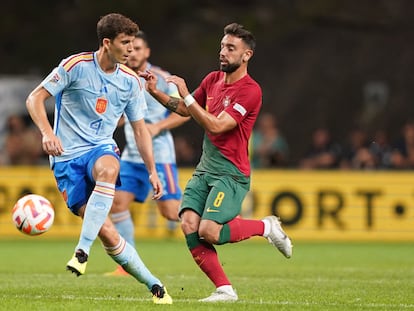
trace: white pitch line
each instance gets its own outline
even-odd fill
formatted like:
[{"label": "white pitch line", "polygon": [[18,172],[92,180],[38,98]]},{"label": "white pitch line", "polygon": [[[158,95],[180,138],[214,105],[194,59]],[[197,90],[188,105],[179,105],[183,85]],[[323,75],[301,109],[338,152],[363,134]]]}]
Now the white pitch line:
[{"label": "white pitch line", "polygon": [[[280,301],[246,300],[241,299],[231,303],[234,304],[266,305],[284,305],[307,306],[316,305],[331,306],[350,306],[359,307],[382,308],[388,308],[386,307],[405,309],[414,309],[414,304],[397,304],[375,303],[350,303],[346,304],[338,303],[321,303],[309,301],[298,302],[290,301]],[[44,295],[6,295],[2,294],[0,297],[5,298],[37,299],[60,299],[64,300],[107,301],[122,301],[145,302],[151,302],[152,298],[126,297],[105,297],[64,295],[60,296]],[[190,303],[199,302],[198,299],[181,299],[173,298],[173,302]]]}]

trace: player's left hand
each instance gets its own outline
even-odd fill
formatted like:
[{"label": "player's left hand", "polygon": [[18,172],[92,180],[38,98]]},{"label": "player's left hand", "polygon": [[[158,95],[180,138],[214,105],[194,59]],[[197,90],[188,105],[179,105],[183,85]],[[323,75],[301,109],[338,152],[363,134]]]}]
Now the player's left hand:
[{"label": "player's left hand", "polygon": [[158,175],[156,172],[149,175],[149,180],[153,188],[153,194],[152,199],[155,200],[159,200],[163,193],[163,188],[158,176]]}]

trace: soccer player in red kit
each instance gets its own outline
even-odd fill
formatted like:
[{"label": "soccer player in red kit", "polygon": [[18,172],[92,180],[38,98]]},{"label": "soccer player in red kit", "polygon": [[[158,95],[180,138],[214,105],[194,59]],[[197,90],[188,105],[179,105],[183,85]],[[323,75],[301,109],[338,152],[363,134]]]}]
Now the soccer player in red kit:
[{"label": "soccer player in red kit", "polygon": [[205,302],[236,301],[238,297],[220,264],[214,245],[238,242],[254,236],[264,236],[288,259],[292,254],[292,243],[283,230],[278,218],[272,215],[260,220],[243,219],[239,216],[243,199],[250,188],[250,164],[248,154],[248,142],[262,103],[262,92],[260,86],[249,75],[247,69],[249,59],[253,56],[256,43],[253,35],[236,22],[225,26],[220,51],[220,71],[214,71],[207,75],[191,96],[184,80],[176,76],[168,77],[167,81],[176,84],[182,99],[171,97],[156,88],[156,77],[150,72],[140,73],[147,81],[146,88],[158,101],[169,109],[183,116],[192,116],[205,130],[201,159],[185,189],[179,214],[182,222],[181,226],[189,249],[196,263],[214,284],[216,289],[209,297],[199,300]]}]

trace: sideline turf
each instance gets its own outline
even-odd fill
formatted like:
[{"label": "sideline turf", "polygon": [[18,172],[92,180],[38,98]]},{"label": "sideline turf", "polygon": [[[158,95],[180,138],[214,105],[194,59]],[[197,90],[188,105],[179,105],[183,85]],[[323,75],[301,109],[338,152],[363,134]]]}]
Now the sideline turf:
[{"label": "sideline turf", "polygon": [[233,310],[383,310],[414,310],[414,248],[412,243],[322,243],[310,242],[294,243],[293,258],[286,259],[264,240],[257,238],[241,243],[217,247],[221,256],[222,263],[239,295],[239,301],[235,303],[204,304],[196,301],[209,295],[215,288],[196,267],[182,241],[173,240],[163,241],[155,240],[136,241],[141,256],[148,266],[165,284],[175,303],[170,306],[153,305],[149,291],[141,284],[130,278],[104,277],[103,273],[111,270],[116,266],[103,251],[98,241],[93,247],[86,274],[78,278],[65,271],[65,266],[73,251],[76,241],[57,241],[40,236],[10,240],[0,240],[0,310],[162,310],[218,310],[222,311]]}]

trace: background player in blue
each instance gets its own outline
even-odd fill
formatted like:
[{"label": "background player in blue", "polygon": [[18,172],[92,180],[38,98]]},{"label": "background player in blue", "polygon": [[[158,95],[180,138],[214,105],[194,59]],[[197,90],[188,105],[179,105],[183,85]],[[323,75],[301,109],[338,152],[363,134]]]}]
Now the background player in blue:
[{"label": "background player in blue", "polygon": [[[26,103],[29,113],[41,132],[43,148],[50,156],[51,164],[58,186],[70,210],[75,214],[83,218],[81,234],[73,256],[67,264],[67,269],[79,275],[84,274],[91,247],[98,234],[107,253],[129,273],[139,281],[145,284],[152,293],[154,303],[171,304],[172,300],[161,282],[147,269],[133,246],[126,242],[118,233],[108,216],[112,204],[119,171],[119,151],[112,137],[120,117],[125,113],[131,121],[137,146],[149,172],[149,179],[154,192],[153,198],[158,199],[162,194],[162,186],[157,174],[153,157],[151,137],[143,119],[146,109],[144,94],[140,81],[136,74],[124,65],[132,49],[132,42],[139,27],[128,18],[119,14],[109,14],[98,20],[97,32],[99,47],[98,51],[73,55],[63,60],[28,97]],[[46,116],[45,100],[52,96],[56,97],[54,128],[50,125]]]},{"label": "background player in blue", "polygon": [[[162,216],[171,221],[178,221],[178,212],[182,193],[178,183],[177,170],[173,137],[169,130],[178,126],[189,120],[189,117],[183,117],[169,111],[147,92],[144,93],[148,109],[144,118],[152,137],[154,157],[159,178],[163,186],[163,192],[161,198],[156,202]],[[134,226],[129,209],[130,204],[134,201],[143,203],[147,197],[151,187],[143,159],[136,147],[132,128],[130,124],[126,121],[125,128],[126,147],[122,153],[120,175],[122,184],[116,187],[115,197],[110,216],[118,231],[131,245],[135,245],[134,236]],[[145,32],[139,31],[135,37],[133,44],[133,50],[128,59],[127,65],[136,72],[149,70],[158,76],[157,88],[172,96],[179,97],[178,91],[175,84],[165,82],[165,77],[169,76],[169,73],[149,63],[150,49]],[[125,275],[126,273],[120,265],[116,270],[106,275]]]}]

